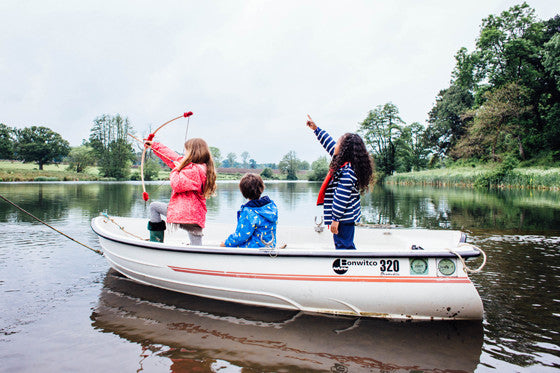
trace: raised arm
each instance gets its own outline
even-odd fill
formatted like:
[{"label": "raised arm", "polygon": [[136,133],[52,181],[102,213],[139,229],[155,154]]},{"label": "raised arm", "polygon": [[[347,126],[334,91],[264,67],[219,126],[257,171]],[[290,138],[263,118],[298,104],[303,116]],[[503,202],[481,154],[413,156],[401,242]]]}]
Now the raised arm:
[{"label": "raised arm", "polygon": [[313,130],[317,138],[326,151],[333,157],[334,153],[336,143],[328,133],[317,126],[308,114],[308,120],[306,124],[309,128]]}]

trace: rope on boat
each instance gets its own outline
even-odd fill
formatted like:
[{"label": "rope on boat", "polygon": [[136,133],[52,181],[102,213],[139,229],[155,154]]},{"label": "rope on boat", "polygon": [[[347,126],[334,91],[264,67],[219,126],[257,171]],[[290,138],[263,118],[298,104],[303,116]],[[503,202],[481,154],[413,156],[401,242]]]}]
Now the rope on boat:
[{"label": "rope on boat", "polygon": [[32,214],[16,204],[4,197],[4,196],[0,195],[0,199],[1,198],[8,203],[31,217],[41,223],[60,234],[73,241],[81,245],[98,254],[103,255],[102,251],[93,248],[79,241],[60,231],[50,225]]},{"label": "rope on boat", "polygon": [[[460,260],[463,266],[463,267],[467,273],[477,273],[481,271],[485,265],[487,260],[487,257],[484,251],[478,247],[475,247],[482,253],[483,257],[483,261],[481,265],[476,269],[472,269],[468,267],[465,261],[460,254],[454,251],[455,250],[447,249],[447,250],[457,256]],[[475,246],[468,243],[460,243],[459,246]]]},{"label": "rope on boat", "polygon": [[114,224],[125,233],[130,235],[134,237],[143,241],[148,241],[148,239],[143,238],[127,231],[125,230],[123,226],[119,225],[116,221],[107,215],[107,213],[103,212],[100,214],[102,215]]}]

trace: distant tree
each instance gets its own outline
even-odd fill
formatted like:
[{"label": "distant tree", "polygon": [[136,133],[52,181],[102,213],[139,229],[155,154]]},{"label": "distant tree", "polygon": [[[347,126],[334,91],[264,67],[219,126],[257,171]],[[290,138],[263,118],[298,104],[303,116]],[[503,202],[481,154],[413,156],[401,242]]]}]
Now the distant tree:
[{"label": "distant tree", "polygon": [[241,153],[242,163],[243,161],[243,167],[247,167],[248,164],[247,161],[249,157],[249,153],[246,151],[245,151]]},{"label": "distant tree", "polygon": [[378,105],[374,110],[370,111],[367,117],[360,125],[359,131],[373,155],[377,169],[384,175],[391,175],[396,169],[395,150],[395,140],[400,136],[401,130],[401,126],[406,123],[400,118],[398,108],[393,104],[389,102],[384,105]]},{"label": "distant tree", "polygon": [[252,170],[253,169],[257,168],[257,164],[255,160],[254,159],[250,159],[249,162],[249,166]]},{"label": "distant tree", "polygon": [[150,156],[145,159],[144,168],[144,180],[148,181],[157,180],[159,175],[159,171],[161,171],[161,166],[159,161]]},{"label": "distant tree", "polygon": [[131,163],[135,158],[134,152],[129,141],[128,133],[132,131],[132,127],[129,123],[128,118],[123,118],[118,114],[114,116],[104,115],[95,118],[93,127],[90,132],[89,143],[93,148],[98,159],[98,163],[102,175],[106,177],[111,177],[119,179],[125,179],[129,177]]},{"label": "distant tree", "polygon": [[34,162],[38,164],[40,170],[43,170],[43,165],[57,161],[61,161],[70,151],[70,147],[68,141],[64,140],[59,134],[46,127],[33,126],[22,129],[16,130],[16,138],[15,151],[17,158],[27,162]]},{"label": "distant tree", "polygon": [[298,159],[295,151],[289,151],[283,158],[281,162],[279,162],[278,167],[282,173],[287,175],[287,180],[298,180],[297,175],[298,165],[300,164],[300,160]]},{"label": "distant tree", "polygon": [[311,166],[312,171],[309,176],[309,180],[312,181],[323,181],[325,178],[328,172],[329,168],[329,161],[328,161],[326,156],[324,156],[311,163],[313,164]]},{"label": "distant tree", "polygon": [[267,167],[268,168],[264,168],[260,175],[261,175],[262,178],[267,179],[273,179],[274,177],[274,175],[272,169]]},{"label": "distant tree", "polygon": [[396,160],[396,171],[401,172],[408,172],[412,170],[419,170],[425,168],[427,164],[428,151],[424,143],[424,128],[419,122],[415,122],[410,125],[402,127],[401,134],[395,142],[395,146],[396,152],[395,156]]},{"label": "distant tree", "polygon": [[78,173],[85,172],[86,168],[95,164],[96,159],[93,148],[87,145],[80,145],[82,146],[74,147],[71,149],[67,158],[68,166],[68,170],[72,170]]},{"label": "distant tree", "polygon": [[237,158],[237,156],[235,153],[231,152],[227,154],[226,158],[228,163],[228,167],[232,168],[235,167],[235,162]]},{"label": "distant tree", "polygon": [[221,163],[221,153],[219,148],[215,147],[210,147],[210,149],[215,166],[216,167],[220,167]]},{"label": "distant tree", "polygon": [[14,143],[14,130],[11,128],[1,123],[0,124],[0,159],[14,159],[13,147]]}]

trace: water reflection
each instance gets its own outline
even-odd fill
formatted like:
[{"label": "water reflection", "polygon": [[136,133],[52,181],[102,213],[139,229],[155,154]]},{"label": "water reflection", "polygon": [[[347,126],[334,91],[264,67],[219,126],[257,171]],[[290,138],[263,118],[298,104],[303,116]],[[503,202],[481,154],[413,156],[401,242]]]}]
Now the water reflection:
[{"label": "water reflection", "polygon": [[207,368],[221,360],[235,366],[241,363],[243,368],[252,368],[258,371],[312,371],[404,371],[419,370],[424,372],[449,370],[471,372],[478,366],[482,345],[482,326],[480,322],[397,323],[380,320],[329,317],[240,305],[179,294],[137,284],[110,270],[107,274],[99,300],[91,316],[93,327],[142,345],[142,351],[170,359],[171,371],[186,372],[196,368]]},{"label": "water reflection", "polygon": [[560,232],[560,194],[555,192],[527,190],[507,190],[497,191],[451,188],[392,186],[379,186],[363,198],[363,215],[369,223],[401,225],[407,227],[479,230],[521,232]]}]

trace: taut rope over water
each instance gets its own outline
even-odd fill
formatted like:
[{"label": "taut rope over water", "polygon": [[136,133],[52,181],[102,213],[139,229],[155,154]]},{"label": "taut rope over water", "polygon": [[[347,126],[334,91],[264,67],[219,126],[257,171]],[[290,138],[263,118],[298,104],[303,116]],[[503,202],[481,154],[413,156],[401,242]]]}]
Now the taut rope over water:
[{"label": "taut rope over water", "polygon": [[43,221],[24,209],[6,198],[4,196],[0,195],[0,199],[1,198],[8,203],[23,212],[30,216],[34,219],[50,228],[58,233],[79,244],[85,247],[98,254],[103,255],[103,252],[99,250],[93,248],[69,236],[53,227],[47,223]]}]

